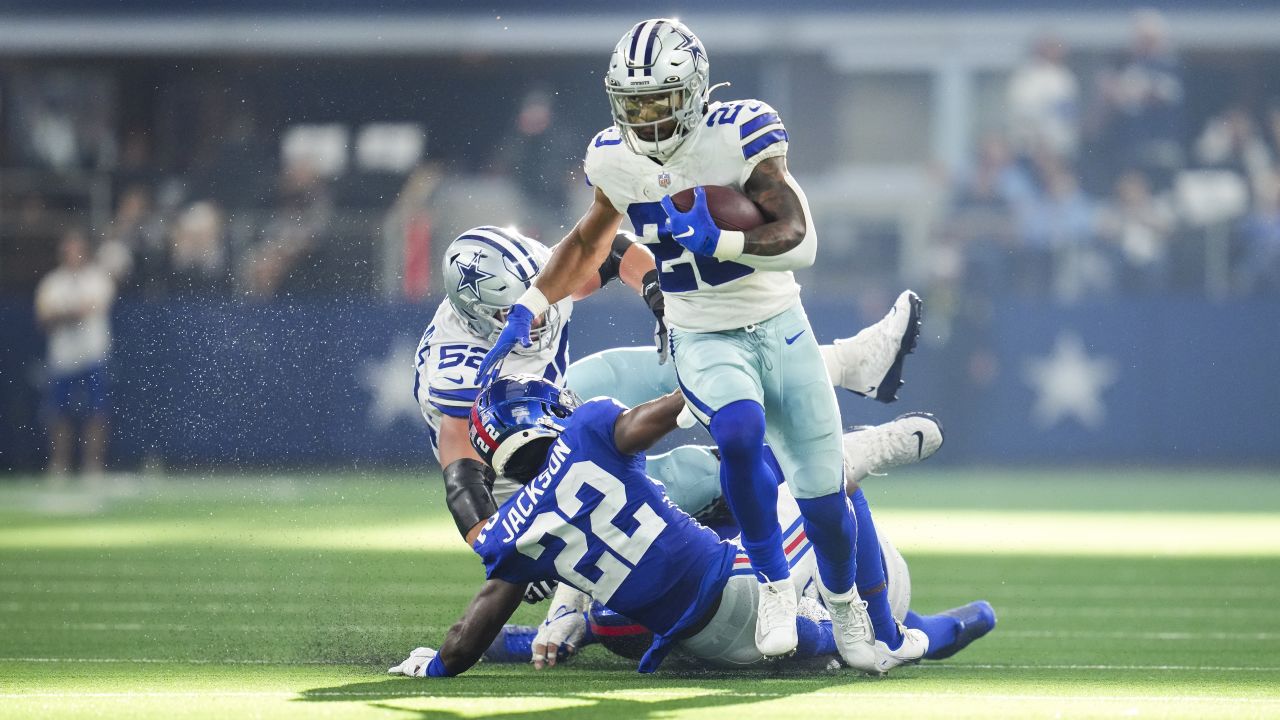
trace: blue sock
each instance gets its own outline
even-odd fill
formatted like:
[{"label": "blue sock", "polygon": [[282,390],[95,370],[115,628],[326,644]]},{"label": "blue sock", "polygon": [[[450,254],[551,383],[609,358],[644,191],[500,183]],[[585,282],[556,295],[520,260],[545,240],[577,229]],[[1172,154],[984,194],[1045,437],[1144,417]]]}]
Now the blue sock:
[{"label": "blue sock", "polygon": [[717,411],[711,421],[709,429],[719,448],[721,455],[720,478],[725,500],[742,530],[742,543],[759,580],[777,581],[791,576],[782,547],[782,538],[777,516],[778,479],[765,461],[764,441],[765,419],[763,407],[752,400],[740,400],[729,404]]},{"label": "blue sock", "polygon": [[814,498],[796,499],[804,521],[805,532],[813,546],[817,566],[822,583],[828,591],[834,594],[843,594],[854,586],[856,560],[854,551],[856,531],[854,516],[849,507],[845,494],[842,490],[825,496]]},{"label": "blue sock", "polygon": [[922,630],[928,637],[930,653],[941,651],[956,640],[956,635],[960,625],[958,619],[944,615],[923,616],[909,610],[903,624],[910,628]]},{"label": "blue sock", "polygon": [[898,649],[903,639],[892,613],[887,591],[887,581],[881,549],[868,503],[860,487],[850,498],[857,526],[856,563],[856,582],[862,599],[867,602],[867,609],[874,628],[876,639],[886,643],[890,649]]},{"label": "blue sock", "polygon": [[795,657],[804,658],[838,654],[834,639],[831,620],[815,621],[799,615],[797,620],[798,644]]}]

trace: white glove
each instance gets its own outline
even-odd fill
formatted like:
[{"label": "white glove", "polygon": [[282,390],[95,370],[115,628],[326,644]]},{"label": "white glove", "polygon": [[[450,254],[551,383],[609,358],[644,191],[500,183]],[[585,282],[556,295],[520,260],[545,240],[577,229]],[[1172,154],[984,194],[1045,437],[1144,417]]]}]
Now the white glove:
[{"label": "white glove", "polygon": [[583,612],[590,606],[591,597],[561,582],[555,593],[546,619],[539,627],[534,640],[532,658],[536,669],[541,669],[545,666],[554,666],[563,647],[565,657],[571,656],[585,635],[587,628]]},{"label": "white glove", "polygon": [[409,677],[426,677],[426,671],[428,664],[437,656],[437,651],[431,648],[419,647],[414,650],[407,659],[396,666],[389,668],[388,674],[402,674]]}]

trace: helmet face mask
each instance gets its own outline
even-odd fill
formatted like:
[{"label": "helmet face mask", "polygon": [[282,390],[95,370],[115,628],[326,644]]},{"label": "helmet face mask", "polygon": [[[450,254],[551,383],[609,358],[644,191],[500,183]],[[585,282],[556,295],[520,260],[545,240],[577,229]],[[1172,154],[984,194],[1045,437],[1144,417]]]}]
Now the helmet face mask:
[{"label": "helmet face mask", "polygon": [[639,23],[623,36],[613,52],[605,80],[614,122],[632,152],[662,160],[668,159],[694,130],[703,117],[707,101],[709,69],[706,53],[697,37],[677,20],[655,19]]},{"label": "helmet face mask", "polygon": [[[504,326],[510,308],[535,280],[550,252],[544,246],[511,230],[482,225],[464,232],[450,244],[445,253],[443,268],[445,290],[453,310],[472,333],[491,342],[497,338]],[[516,353],[533,354],[552,346],[559,336],[562,316],[554,304],[535,322],[530,334],[530,348],[517,347]]]}]

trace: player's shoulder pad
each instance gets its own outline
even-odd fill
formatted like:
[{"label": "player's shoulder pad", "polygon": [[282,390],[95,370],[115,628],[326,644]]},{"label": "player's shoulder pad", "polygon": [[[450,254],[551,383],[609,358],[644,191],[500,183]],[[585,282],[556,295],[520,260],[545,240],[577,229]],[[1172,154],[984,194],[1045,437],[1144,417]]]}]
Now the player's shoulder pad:
[{"label": "player's shoulder pad", "polygon": [[625,150],[620,132],[614,124],[598,132],[588,144],[585,155],[584,164],[584,172],[587,186],[598,187],[597,178],[602,170],[606,170],[611,155],[621,149]]},{"label": "player's shoulder pad", "polygon": [[768,157],[785,154],[788,140],[787,132],[778,112],[764,101],[753,99],[746,99],[713,103],[709,108],[705,122],[709,128],[717,128],[728,136],[727,141],[735,143],[740,150],[745,161],[755,162]]}]

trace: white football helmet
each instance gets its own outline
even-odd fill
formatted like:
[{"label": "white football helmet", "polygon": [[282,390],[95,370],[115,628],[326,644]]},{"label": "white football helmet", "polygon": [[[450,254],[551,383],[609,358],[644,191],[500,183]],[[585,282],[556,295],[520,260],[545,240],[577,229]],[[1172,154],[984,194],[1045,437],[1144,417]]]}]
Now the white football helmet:
[{"label": "white football helmet", "polygon": [[640,22],[623,36],[613,51],[605,82],[615,123],[628,146],[634,153],[667,160],[702,120],[707,103],[709,70],[707,54],[700,41],[685,25],[674,19],[660,18]]},{"label": "white football helmet", "polygon": [[[446,248],[443,265],[443,274],[446,294],[453,309],[473,333],[493,342],[503,329],[508,310],[532,284],[549,258],[550,252],[545,246],[512,230],[488,226],[480,226],[463,232]],[[526,349],[517,345],[515,352],[535,352],[548,348],[557,340],[561,327],[561,313],[554,303],[547,310],[540,325],[536,320],[530,334],[531,346]]]}]

